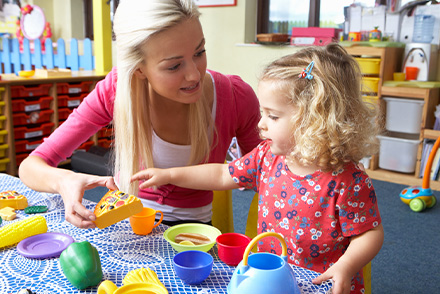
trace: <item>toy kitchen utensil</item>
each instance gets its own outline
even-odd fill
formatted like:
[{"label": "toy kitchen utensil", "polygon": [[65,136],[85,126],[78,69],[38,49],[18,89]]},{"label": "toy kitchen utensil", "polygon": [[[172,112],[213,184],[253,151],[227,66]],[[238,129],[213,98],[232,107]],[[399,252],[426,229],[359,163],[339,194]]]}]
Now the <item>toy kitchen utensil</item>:
[{"label": "toy kitchen utensil", "polygon": [[168,292],[164,285],[159,280],[156,273],[150,269],[141,268],[139,269],[133,270],[127,273],[122,282],[124,286],[123,286],[118,289],[116,285],[112,282],[108,280],[102,282],[98,288],[98,294],[105,294],[140,293],[147,293],[164,294],[168,294]]},{"label": "toy kitchen utensil", "polygon": [[[229,283],[227,289],[227,294],[265,294],[269,293],[286,294],[299,294],[300,291],[295,278],[293,270],[287,261],[287,247],[283,237],[279,234],[272,232],[266,232],[255,237],[248,245],[244,253],[242,260],[235,270]],[[270,236],[275,237],[279,240],[282,246],[282,255],[280,256],[270,253],[256,253],[248,255],[256,243],[261,239]]]}]

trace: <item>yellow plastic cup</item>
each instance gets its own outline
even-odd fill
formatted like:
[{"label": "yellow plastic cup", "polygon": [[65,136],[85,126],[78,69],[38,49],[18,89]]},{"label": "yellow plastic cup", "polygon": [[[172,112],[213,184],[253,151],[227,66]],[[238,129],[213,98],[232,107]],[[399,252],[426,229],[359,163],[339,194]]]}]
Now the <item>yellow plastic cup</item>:
[{"label": "yellow plastic cup", "polygon": [[394,81],[404,81],[405,79],[405,73],[401,72],[394,72],[393,75]]},{"label": "yellow plastic cup", "polygon": [[[140,213],[130,216],[129,220],[132,229],[135,234],[140,235],[146,235],[150,233],[152,229],[158,226],[162,222],[163,218],[163,212],[161,211],[146,207],[145,206]],[[157,213],[161,214],[160,220],[155,223],[155,218]]]},{"label": "yellow plastic cup", "polygon": [[169,292],[165,288],[155,284],[147,283],[134,283],[123,286],[119,288],[112,282],[108,280],[102,282],[98,288],[98,294],[136,294],[140,293],[151,294],[165,294]]}]

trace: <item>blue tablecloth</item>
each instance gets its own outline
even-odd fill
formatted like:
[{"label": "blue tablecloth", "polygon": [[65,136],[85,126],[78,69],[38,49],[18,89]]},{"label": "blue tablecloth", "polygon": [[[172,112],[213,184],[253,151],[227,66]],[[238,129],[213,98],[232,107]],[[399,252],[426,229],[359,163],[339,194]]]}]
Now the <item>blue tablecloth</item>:
[{"label": "blue tablecloth", "polygon": [[[29,206],[40,205],[48,206],[48,211],[42,215],[46,218],[48,226],[48,232],[61,232],[72,236],[76,242],[88,241],[99,251],[103,273],[103,280],[112,280],[118,287],[122,286],[122,280],[129,271],[140,268],[149,268],[156,272],[159,279],[171,293],[227,293],[227,286],[235,269],[225,264],[218,258],[216,246],[208,252],[214,257],[214,264],[211,274],[202,284],[195,286],[185,285],[173,272],[172,259],[176,252],[163,237],[163,233],[168,227],[164,225],[158,225],[148,236],[138,236],[133,233],[128,220],[121,221],[105,229],[79,229],[65,221],[63,203],[60,195],[33,191],[27,187],[17,178],[4,174],[0,174],[0,191],[14,190],[26,196],[28,200]],[[63,274],[58,258],[32,259],[24,257],[17,252],[16,246],[0,249],[0,293],[15,293],[21,289],[27,288],[39,294],[46,293],[96,293],[98,287],[93,287],[83,290],[79,290],[72,286]],[[318,286],[311,283],[311,279],[317,276],[317,273],[301,268],[293,266],[294,271],[302,293],[327,293],[331,287],[331,281]],[[83,199],[83,203],[88,209],[93,210],[96,203]],[[17,211],[17,217],[14,221],[21,220],[29,216],[22,211]],[[13,221],[4,221],[0,226],[4,226]]]}]

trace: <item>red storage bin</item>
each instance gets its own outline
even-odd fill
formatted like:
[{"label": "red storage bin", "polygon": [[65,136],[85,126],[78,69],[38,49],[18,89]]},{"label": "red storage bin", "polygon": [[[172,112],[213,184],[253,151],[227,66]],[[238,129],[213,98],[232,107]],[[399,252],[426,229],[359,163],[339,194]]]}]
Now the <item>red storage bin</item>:
[{"label": "red storage bin", "polygon": [[43,96],[47,96],[49,95],[49,91],[52,85],[50,84],[39,84],[37,85],[27,85],[11,86],[11,97],[15,98],[16,97],[26,97]]},{"label": "red storage bin", "polygon": [[113,128],[111,127],[105,127],[100,130],[99,130],[98,134],[98,138],[105,138],[112,137],[114,135],[113,132]]},{"label": "red storage bin", "polygon": [[68,108],[60,108],[58,111],[59,121],[63,121],[67,119],[69,115],[73,112],[73,110]]},{"label": "red storage bin", "polygon": [[32,112],[28,113],[19,113],[13,114],[13,122],[14,126],[43,123],[51,121],[51,117],[54,112],[55,111],[48,109],[50,110],[45,110]]},{"label": "red storage bin", "polygon": [[98,145],[105,148],[110,148],[111,144],[112,146],[113,140],[105,139],[104,139],[98,139]]},{"label": "red storage bin", "polygon": [[21,154],[16,154],[16,162],[17,168],[21,163],[22,161],[28,157],[30,153],[19,153]]},{"label": "red storage bin", "polygon": [[12,111],[15,112],[27,112],[40,110],[45,109],[49,109],[50,107],[50,103],[52,102],[53,98],[50,96],[45,96],[38,99],[27,100],[29,99],[12,99],[11,101],[12,107]]},{"label": "red storage bin", "polygon": [[93,81],[84,81],[82,82],[61,83],[57,83],[57,93],[60,94],[74,94],[88,92],[90,91],[90,87],[93,83]]},{"label": "red storage bin", "polygon": [[45,136],[49,135],[52,131],[55,124],[53,123],[44,123],[39,126],[35,127],[25,127],[27,126],[18,127],[14,128],[14,133],[15,139],[26,139],[38,137]]},{"label": "red storage bin", "polygon": [[94,143],[93,141],[87,141],[85,142],[78,147],[77,150],[83,150],[88,151],[90,148],[91,147],[95,144]]},{"label": "red storage bin", "polygon": [[65,107],[74,108],[79,106],[79,105],[88,94],[89,93],[82,93],[84,94],[74,95],[59,95],[58,98],[58,107]]},{"label": "red storage bin", "polygon": [[36,140],[16,140],[15,143],[15,149],[16,153],[30,152],[37,148],[39,145],[43,143],[43,138]]}]

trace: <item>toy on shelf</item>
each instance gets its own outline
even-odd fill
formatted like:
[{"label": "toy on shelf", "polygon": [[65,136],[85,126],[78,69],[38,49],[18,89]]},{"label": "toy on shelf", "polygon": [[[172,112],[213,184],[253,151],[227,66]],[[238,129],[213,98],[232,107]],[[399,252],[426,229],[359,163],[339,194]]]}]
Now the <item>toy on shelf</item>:
[{"label": "toy on shelf", "polygon": [[430,187],[430,175],[433,162],[438,149],[440,144],[440,137],[438,137],[429,156],[427,163],[425,167],[423,178],[422,187],[417,186],[409,187],[403,190],[400,194],[400,199],[409,206],[412,211],[416,212],[420,212],[427,208],[432,208],[436,203],[436,198],[433,193]]}]

